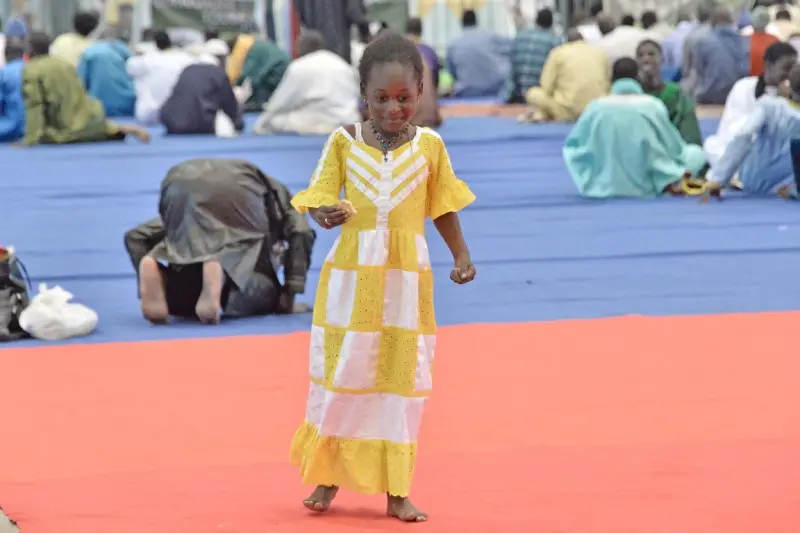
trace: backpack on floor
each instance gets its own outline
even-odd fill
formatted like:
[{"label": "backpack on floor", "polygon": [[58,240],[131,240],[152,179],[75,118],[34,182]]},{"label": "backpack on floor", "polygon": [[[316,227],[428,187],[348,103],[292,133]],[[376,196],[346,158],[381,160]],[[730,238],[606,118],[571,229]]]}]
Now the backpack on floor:
[{"label": "backpack on floor", "polygon": [[28,305],[30,300],[29,293],[29,280],[25,267],[15,254],[13,248],[6,248],[0,247],[0,342],[5,342],[30,336],[20,326],[19,319],[22,312]]}]

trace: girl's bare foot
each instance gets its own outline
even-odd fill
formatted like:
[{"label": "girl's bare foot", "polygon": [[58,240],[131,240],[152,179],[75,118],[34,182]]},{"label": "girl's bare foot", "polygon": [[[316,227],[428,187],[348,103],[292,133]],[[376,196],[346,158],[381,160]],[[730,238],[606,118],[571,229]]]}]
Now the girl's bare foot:
[{"label": "girl's bare foot", "polygon": [[207,324],[219,324],[221,317],[221,299],[224,280],[224,273],[220,264],[218,261],[209,261],[203,264],[203,287],[195,308],[195,312],[200,321]]},{"label": "girl's bare foot", "polygon": [[311,495],[310,497],[303,501],[303,505],[308,509],[315,512],[323,512],[328,511],[338,491],[338,487],[318,486]]},{"label": "girl's bare foot", "polygon": [[155,324],[162,324],[167,322],[169,315],[165,292],[164,283],[158,264],[152,257],[147,256],[142,259],[139,265],[139,289],[142,313],[146,319]]},{"label": "girl's bare foot", "polygon": [[388,495],[387,504],[387,515],[398,519],[404,522],[425,522],[428,518],[427,514],[426,514],[415,507],[408,498],[399,497]]}]

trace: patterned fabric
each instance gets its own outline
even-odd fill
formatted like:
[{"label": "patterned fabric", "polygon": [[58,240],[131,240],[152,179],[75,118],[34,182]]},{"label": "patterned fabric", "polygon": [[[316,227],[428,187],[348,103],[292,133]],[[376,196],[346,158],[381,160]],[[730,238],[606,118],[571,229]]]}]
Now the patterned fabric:
[{"label": "patterned fabric", "polygon": [[40,56],[30,60],[23,69],[23,96],[26,107],[26,132],[22,142],[26,145],[45,144],[56,144],[110,140],[120,138],[118,127],[107,119],[101,103],[88,95],[74,67],[63,59],[53,56]]},{"label": "patterned fabric", "polygon": [[305,420],[295,436],[291,452],[292,463],[299,467],[307,484],[334,486],[369,494],[387,493],[401,497],[409,494],[414,471],[418,433],[426,400],[431,391],[436,327],[433,305],[433,278],[424,232],[426,216],[434,219],[465,207],[475,199],[466,185],[455,177],[443,140],[430,129],[420,127],[412,141],[390,153],[386,162],[380,152],[364,143],[357,126],[355,138],[342,128],[331,134],[309,188],[291,201],[298,210],[338,204],[341,190],[358,212],[344,227],[322,267],[314,311],[310,351],[310,389]]},{"label": "patterned fabric", "polygon": [[511,72],[502,96],[503,100],[508,103],[523,101],[523,97],[529,89],[539,85],[542,72],[545,63],[551,50],[562,43],[562,39],[551,31],[536,27],[523,30],[519,32],[512,43],[511,54]]}]

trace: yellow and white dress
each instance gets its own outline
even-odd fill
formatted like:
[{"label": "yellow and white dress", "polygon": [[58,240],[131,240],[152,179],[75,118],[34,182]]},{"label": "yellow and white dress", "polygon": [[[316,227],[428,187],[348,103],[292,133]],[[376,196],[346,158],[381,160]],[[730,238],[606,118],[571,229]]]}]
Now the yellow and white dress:
[{"label": "yellow and white dress", "polygon": [[387,493],[402,497],[408,496],[414,472],[417,437],[426,400],[431,391],[436,328],[433,303],[433,283],[430,260],[424,234],[425,220],[460,210],[476,199],[465,183],[455,177],[443,140],[433,130],[417,127],[414,139],[383,157],[382,153],[364,142],[357,124],[354,138],[342,127],[330,135],[308,189],[296,195],[291,204],[298,210],[338,204],[342,190],[358,212],[341,230],[322,267],[314,311],[310,348],[310,385],[305,420],[293,439],[290,460],[299,468],[306,484],[335,486],[368,494]]}]

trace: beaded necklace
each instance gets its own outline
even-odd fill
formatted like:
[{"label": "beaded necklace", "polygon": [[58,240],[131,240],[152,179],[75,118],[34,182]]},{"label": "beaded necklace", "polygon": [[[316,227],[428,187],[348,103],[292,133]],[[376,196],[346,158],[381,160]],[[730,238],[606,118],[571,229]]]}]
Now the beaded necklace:
[{"label": "beaded necklace", "polygon": [[385,137],[377,128],[374,120],[370,119],[369,124],[373,134],[380,145],[384,161],[384,162],[388,162],[388,154],[390,147],[394,146],[399,139],[406,135],[408,129],[408,125],[405,126],[399,131],[390,137]]}]

